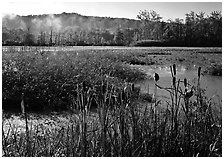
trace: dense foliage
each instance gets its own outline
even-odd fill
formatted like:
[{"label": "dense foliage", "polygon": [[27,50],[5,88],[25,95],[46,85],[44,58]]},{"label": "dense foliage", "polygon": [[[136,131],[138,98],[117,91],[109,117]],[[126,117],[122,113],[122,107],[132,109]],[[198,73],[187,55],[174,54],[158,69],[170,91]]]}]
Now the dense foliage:
[{"label": "dense foliage", "polygon": [[106,78],[110,86],[114,85],[118,88],[123,87],[123,82],[132,82],[144,78],[145,75],[133,68],[133,69],[124,64],[111,54],[98,53],[93,51],[88,52],[85,50],[75,52],[73,51],[57,51],[53,52],[37,51],[30,52],[30,51],[11,52],[3,53],[2,70],[2,74],[3,80],[2,85],[3,93],[2,91],[3,99],[3,109],[20,109],[21,94],[24,93],[32,110],[53,110],[66,109],[73,105],[73,100],[76,94],[77,85],[84,82],[87,88],[99,87]]},{"label": "dense foliage", "polygon": [[162,17],[154,11],[149,12],[145,10],[146,11],[140,11],[137,16],[138,20],[136,20],[113,18],[89,17],[83,16],[73,13],[65,13],[53,15],[25,16],[17,16],[13,17],[7,16],[3,17],[2,44],[5,45],[21,45],[54,46],[58,46],[65,45],[69,46],[82,45],[119,45],[156,46],[222,46],[222,17],[221,12],[214,11],[206,17],[204,12],[196,13],[192,12],[186,15],[184,23],[182,19],[177,18],[173,21],[169,20],[166,22],[162,21]]}]

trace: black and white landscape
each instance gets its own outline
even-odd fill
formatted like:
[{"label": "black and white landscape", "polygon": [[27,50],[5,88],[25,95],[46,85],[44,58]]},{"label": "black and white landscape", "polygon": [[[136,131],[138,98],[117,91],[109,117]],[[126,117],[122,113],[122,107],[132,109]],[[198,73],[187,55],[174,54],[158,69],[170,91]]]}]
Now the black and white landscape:
[{"label": "black and white landscape", "polygon": [[[221,2],[157,2],[118,2],[114,3],[98,2],[85,3],[71,2],[55,2],[48,11],[46,5],[51,2],[32,2],[4,2],[3,6],[10,8],[2,16],[2,156],[9,157],[102,157],[222,157],[222,25]],[[137,14],[133,16],[137,9]]]}]

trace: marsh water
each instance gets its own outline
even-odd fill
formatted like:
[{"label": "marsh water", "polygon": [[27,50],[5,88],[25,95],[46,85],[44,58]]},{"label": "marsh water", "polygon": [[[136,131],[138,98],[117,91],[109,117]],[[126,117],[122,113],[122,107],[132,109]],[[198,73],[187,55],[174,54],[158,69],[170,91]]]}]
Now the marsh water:
[{"label": "marsh water", "polygon": [[[136,66],[133,66],[140,69],[148,75],[149,77],[148,79],[136,83],[137,86],[140,86],[141,90],[141,92],[146,93],[154,94],[155,88],[155,83],[153,78],[152,78],[155,72],[159,74],[160,78],[157,84],[162,87],[168,88],[169,87],[170,89],[172,82],[172,78],[170,68],[170,66],[147,66],[140,65]],[[222,77],[220,76],[213,76],[205,74],[202,74],[200,81],[200,86],[205,89],[205,93],[208,98],[211,99],[209,98],[215,99],[213,100],[217,102],[221,101],[222,97]],[[190,67],[187,67],[182,65],[178,65],[177,68],[177,79],[179,79],[183,81],[185,77],[191,85],[197,85],[197,71],[198,67],[194,65]],[[157,96],[161,98],[162,99],[169,98],[169,94],[167,91],[157,88]],[[183,83],[180,84],[182,89],[183,91],[184,89]]]}]

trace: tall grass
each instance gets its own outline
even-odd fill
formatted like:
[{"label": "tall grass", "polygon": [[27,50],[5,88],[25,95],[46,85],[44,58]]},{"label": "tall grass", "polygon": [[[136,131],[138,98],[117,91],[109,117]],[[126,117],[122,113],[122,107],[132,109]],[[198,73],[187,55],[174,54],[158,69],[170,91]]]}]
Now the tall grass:
[{"label": "tall grass", "polygon": [[65,109],[73,104],[73,98],[76,98],[77,92],[75,91],[77,88],[77,84],[84,82],[86,83],[87,87],[94,87],[98,85],[108,77],[110,77],[110,85],[115,83],[117,87],[121,86],[125,81],[130,82],[145,78],[145,75],[135,69],[133,69],[119,61],[113,60],[103,53],[87,52],[56,52],[35,52],[23,51],[21,52],[9,52],[3,53],[3,70],[2,74],[3,80],[3,109],[7,109],[9,107],[16,109],[20,102],[21,93],[24,93],[28,101],[31,110],[40,110],[44,111],[51,110],[55,110],[59,111]]},{"label": "tall grass", "polygon": [[[172,74],[172,82],[170,88],[164,88],[155,83],[155,86],[159,89],[163,89],[170,92],[170,99],[166,105],[162,105],[157,96],[155,102],[143,107],[142,103],[137,102],[139,97],[139,93],[132,83],[126,83],[120,87],[110,84],[110,77],[106,77],[100,84],[88,88],[86,82],[76,85],[76,95],[73,102],[76,108],[78,116],[76,122],[53,129],[40,127],[41,123],[32,127],[31,121],[27,121],[28,132],[17,131],[12,125],[6,133],[3,122],[3,134],[2,138],[3,146],[3,156],[96,156],[128,156],[132,157],[137,156],[216,156],[222,156],[222,145],[221,138],[222,134],[221,123],[221,116],[214,112],[216,104],[214,104],[204,96],[200,83],[200,68],[198,75],[198,82],[196,86],[190,84],[187,79],[182,80],[176,78],[176,68],[174,64],[171,68]],[[90,107],[91,102],[96,102],[96,117],[90,118],[92,113]],[[184,85],[185,89],[181,89],[180,85]]]}]

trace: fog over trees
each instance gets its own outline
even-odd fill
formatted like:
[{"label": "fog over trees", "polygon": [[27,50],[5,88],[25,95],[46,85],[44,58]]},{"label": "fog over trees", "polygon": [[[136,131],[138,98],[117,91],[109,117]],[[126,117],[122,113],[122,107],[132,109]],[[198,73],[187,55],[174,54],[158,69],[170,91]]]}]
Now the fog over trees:
[{"label": "fog over trees", "polygon": [[39,46],[57,46],[98,45],[104,45],[135,46],[222,46],[222,17],[221,12],[215,11],[208,15],[203,12],[198,13],[192,12],[186,14],[184,19],[179,19],[163,21],[162,16],[154,11],[141,10],[137,16],[137,20],[121,18],[97,17],[85,16],[75,13],[67,13],[47,15],[33,15],[23,16],[15,15],[17,16],[7,15],[2,18],[2,45],[16,45]]}]

